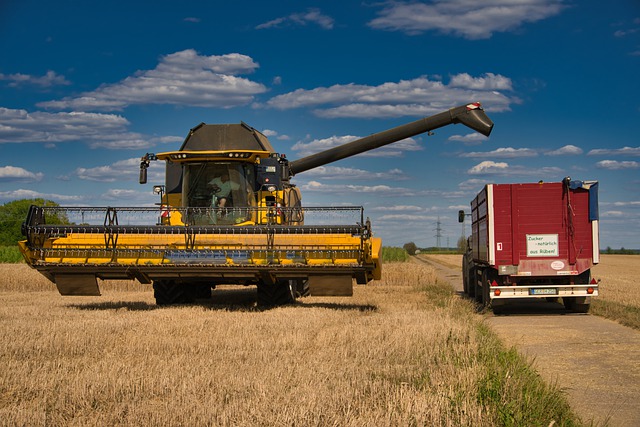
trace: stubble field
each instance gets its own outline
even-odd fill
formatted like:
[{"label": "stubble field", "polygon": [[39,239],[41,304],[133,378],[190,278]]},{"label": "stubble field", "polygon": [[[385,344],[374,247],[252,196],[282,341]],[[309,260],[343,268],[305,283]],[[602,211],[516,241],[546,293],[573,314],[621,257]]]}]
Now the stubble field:
[{"label": "stubble field", "polygon": [[156,308],[149,289],[134,282],[118,282],[102,286],[103,297],[60,297],[50,283],[24,265],[0,264],[0,425],[340,425],[348,426],[383,425],[550,425],[575,425],[581,422],[571,412],[561,390],[544,383],[514,349],[506,349],[475,313],[470,303],[455,296],[448,284],[438,282],[432,268],[414,263],[386,264],[383,280],[366,287],[356,287],[354,298],[304,298],[300,304],[261,311],[254,308],[255,291],[243,287],[215,291],[213,301],[198,305]]}]

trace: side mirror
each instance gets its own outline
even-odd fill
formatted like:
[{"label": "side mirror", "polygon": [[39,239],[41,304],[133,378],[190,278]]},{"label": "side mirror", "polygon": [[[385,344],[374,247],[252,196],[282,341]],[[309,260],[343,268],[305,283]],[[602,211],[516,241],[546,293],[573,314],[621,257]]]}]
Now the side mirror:
[{"label": "side mirror", "polygon": [[141,165],[139,179],[139,183],[142,184],[146,184],[147,182],[147,165],[144,164],[144,161]]}]

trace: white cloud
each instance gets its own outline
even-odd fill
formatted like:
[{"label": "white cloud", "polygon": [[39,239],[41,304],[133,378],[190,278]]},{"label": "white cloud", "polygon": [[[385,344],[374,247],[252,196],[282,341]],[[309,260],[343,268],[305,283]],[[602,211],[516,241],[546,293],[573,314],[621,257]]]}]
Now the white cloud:
[{"label": "white cloud", "polygon": [[102,199],[109,200],[135,200],[148,199],[150,195],[138,191],[126,189],[109,189],[108,191],[102,194]]},{"label": "white cloud", "polygon": [[397,205],[393,206],[377,206],[370,209],[372,211],[396,212],[420,212],[425,211],[425,208],[419,206],[411,205]]},{"label": "white cloud", "polygon": [[196,17],[187,17],[182,20],[185,22],[196,23],[200,23],[201,21],[201,19]]},{"label": "white cloud", "polygon": [[489,138],[479,133],[475,132],[470,134],[462,135],[453,135],[447,139],[450,141],[457,141],[461,142],[465,145],[469,146],[472,145],[479,145],[483,142],[488,141]]},{"label": "white cloud", "polygon": [[625,147],[617,149],[592,149],[586,154],[590,156],[595,155],[606,155],[610,156],[610,155],[633,156],[640,156],[640,147],[629,147],[625,146]]},{"label": "white cloud", "polygon": [[465,0],[433,0],[435,1],[410,2],[400,1],[384,3],[384,9],[379,12],[379,16],[367,24],[374,29],[393,31],[401,31],[411,35],[417,35],[429,31],[436,31],[446,34],[451,34],[469,39],[483,39],[490,38],[495,32],[507,32],[516,30],[524,23],[542,20],[558,14],[566,7],[561,0],[530,0],[525,2],[509,0],[493,0],[481,2]]},{"label": "white cloud", "polygon": [[563,173],[563,169],[555,167],[540,167],[530,168],[519,165],[510,165],[505,162],[484,161],[468,170],[467,173],[471,175],[486,175],[509,176],[521,176],[534,177],[536,180],[556,177],[561,178]]},{"label": "white cloud", "polygon": [[458,188],[463,191],[471,191],[476,192],[483,188],[486,184],[490,183],[490,181],[482,179],[470,179],[459,183]]},{"label": "white cloud", "polygon": [[276,131],[268,129],[264,129],[264,130],[260,132],[269,138],[274,137],[279,140],[290,140],[291,138],[287,135],[282,135],[280,134]]},{"label": "white cloud", "polygon": [[451,107],[480,99],[487,111],[509,111],[511,103],[520,103],[518,98],[505,96],[494,88],[499,87],[506,91],[511,89],[511,82],[509,78],[489,73],[475,79],[467,74],[451,76],[449,84],[423,77],[411,80],[403,80],[397,83],[389,82],[377,86],[359,85],[353,83],[312,89],[300,89],[271,98],[265,105],[270,108],[283,110],[304,107],[318,107],[314,112],[317,116],[329,118],[344,117],[358,117],[362,118],[383,117],[422,116],[438,113]]},{"label": "white cloud", "polygon": [[[75,170],[75,174],[79,179],[100,182],[106,182],[125,181],[138,182],[139,172],[140,158],[132,158],[124,160],[118,161],[110,165],[101,166],[90,168],[84,168],[80,167]],[[165,166],[164,162],[152,162],[148,169],[148,180],[152,182],[164,180]]]},{"label": "white cloud", "polygon": [[121,110],[130,105],[143,104],[167,104],[206,107],[228,108],[250,104],[255,95],[266,91],[265,85],[236,76],[253,72],[259,66],[250,57],[236,53],[217,56],[200,56],[193,48],[162,56],[156,69],[140,71],[115,84],[106,84],[93,91],[84,93],[77,97],[67,97],[60,100],[38,103],[39,107],[61,110],[70,109],[82,111],[93,110],[112,111]]},{"label": "white cloud", "polygon": [[331,166],[321,166],[304,172],[304,178],[320,178],[332,180],[335,179],[346,180],[347,182],[355,180],[366,180],[393,181],[409,179],[403,171],[399,169],[393,169],[383,172],[372,172],[360,169]]},{"label": "white cloud", "polygon": [[294,13],[284,17],[279,17],[256,26],[255,29],[264,29],[279,28],[287,26],[305,26],[310,23],[315,24],[326,30],[332,29],[334,25],[334,19],[324,14],[318,8],[309,8],[306,12],[300,13]]},{"label": "white cloud", "polygon": [[29,112],[25,110],[15,110],[0,107],[0,143],[28,143],[32,142],[49,144],[65,142],[84,142],[93,148],[100,147],[115,149],[139,149],[151,147],[158,143],[183,141],[183,138],[167,136],[150,138],[142,134],[130,132],[127,129],[130,124],[127,119],[119,115],[81,112],[60,112],[56,113],[40,112]]},{"label": "white cloud", "polygon": [[527,148],[516,149],[511,147],[506,147],[504,148],[499,148],[495,150],[487,152],[476,152],[462,153],[459,157],[480,158],[514,158],[529,157],[533,157],[537,156],[537,152],[535,150]]},{"label": "white cloud", "polygon": [[43,193],[31,190],[21,189],[16,190],[0,192],[0,200],[6,200],[6,201],[22,199],[32,199],[41,198],[54,201],[59,203],[62,202],[82,202],[86,200],[86,196],[73,196],[51,193]]},{"label": "white cloud", "polygon": [[0,73],[0,80],[5,80],[9,82],[8,86],[12,87],[25,86],[38,86],[44,88],[60,85],[70,85],[71,83],[63,76],[58,74],[54,71],[48,70],[44,76],[34,76],[20,73],[7,75]]},{"label": "white cloud", "polygon": [[[316,139],[309,142],[304,142],[300,141],[293,145],[291,149],[296,152],[299,157],[304,157],[352,142],[361,137],[351,135],[339,136],[334,136],[322,139]],[[369,151],[359,154],[359,156],[370,157],[401,157],[405,151],[419,151],[424,149],[412,138],[407,138],[400,141]]]},{"label": "white cloud", "polygon": [[10,166],[0,167],[0,182],[30,182],[39,181],[43,178],[44,174],[39,172],[35,173],[20,167]]},{"label": "white cloud", "polygon": [[616,206],[624,207],[628,206],[635,207],[640,207],[640,201],[626,201],[624,202],[614,202],[613,205]]},{"label": "white cloud", "polygon": [[468,174],[485,174],[502,173],[510,167],[507,163],[503,162],[484,161],[468,170]]},{"label": "white cloud", "polygon": [[579,155],[583,153],[582,149],[574,145],[566,145],[556,150],[549,151],[543,154],[550,156],[573,155]]},{"label": "white cloud", "polygon": [[620,161],[608,160],[604,160],[596,163],[597,168],[612,170],[635,169],[640,168],[640,162],[634,161]]}]

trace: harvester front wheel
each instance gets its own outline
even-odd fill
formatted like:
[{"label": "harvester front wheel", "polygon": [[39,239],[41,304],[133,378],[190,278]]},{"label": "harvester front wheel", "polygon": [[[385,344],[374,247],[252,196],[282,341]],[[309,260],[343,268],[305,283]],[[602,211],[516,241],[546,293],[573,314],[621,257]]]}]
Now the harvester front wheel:
[{"label": "harvester front wheel", "polygon": [[272,307],[294,303],[295,301],[297,291],[295,281],[289,280],[278,280],[274,283],[267,283],[263,281],[260,281],[257,286],[257,300],[258,306],[267,307]]}]

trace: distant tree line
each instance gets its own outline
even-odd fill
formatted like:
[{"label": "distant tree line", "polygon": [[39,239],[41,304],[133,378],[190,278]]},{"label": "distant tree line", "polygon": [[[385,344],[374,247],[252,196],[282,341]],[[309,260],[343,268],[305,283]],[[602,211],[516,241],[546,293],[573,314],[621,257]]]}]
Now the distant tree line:
[{"label": "distant tree line", "polygon": [[638,249],[624,249],[626,248],[622,247],[619,249],[612,249],[612,248],[608,246],[603,252],[601,249],[601,253],[608,254],[615,254],[636,255],[640,255],[640,250]]},{"label": "distant tree line", "polygon": [[[40,198],[34,199],[22,199],[8,202],[0,206],[0,246],[7,246],[16,245],[19,240],[24,240],[21,230],[22,225],[26,218],[31,205],[58,207],[59,205],[53,201]],[[55,219],[59,223],[66,223],[58,218]]]}]

